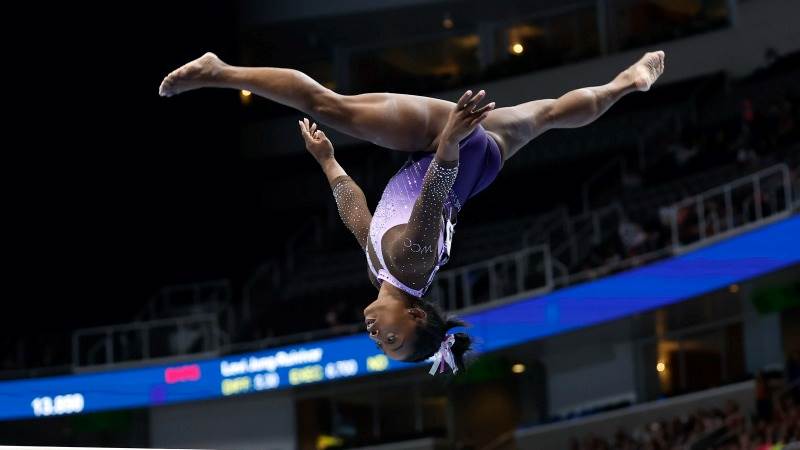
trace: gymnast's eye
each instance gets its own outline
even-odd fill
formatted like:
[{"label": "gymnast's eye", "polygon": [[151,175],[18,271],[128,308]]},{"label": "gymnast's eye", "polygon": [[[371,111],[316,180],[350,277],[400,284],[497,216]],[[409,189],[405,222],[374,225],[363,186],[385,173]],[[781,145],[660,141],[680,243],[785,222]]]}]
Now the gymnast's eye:
[{"label": "gymnast's eye", "polygon": [[395,342],[396,338],[394,334],[391,334],[387,336],[387,341],[389,344],[393,344]]}]

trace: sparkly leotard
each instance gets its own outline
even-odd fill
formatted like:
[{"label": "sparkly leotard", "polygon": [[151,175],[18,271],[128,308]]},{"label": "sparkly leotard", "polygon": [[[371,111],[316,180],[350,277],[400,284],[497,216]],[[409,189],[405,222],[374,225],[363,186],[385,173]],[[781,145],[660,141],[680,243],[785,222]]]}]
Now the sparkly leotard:
[{"label": "sparkly leotard", "polygon": [[[479,125],[473,132],[459,143],[459,160],[452,162],[437,161],[434,153],[420,152],[412,154],[404,165],[388,182],[371,220],[361,191],[349,177],[342,177],[333,184],[334,194],[342,219],[364,248],[370,272],[379,282],[388,282],[411,295],[420,298],[425,295],[439,269],[449,259],[450,249],[457,214],[468,199],[484,189],[495,179],[502,164],[502,158],[498,145]],[[382,238],[393,227],[407,223],[406,235],[417,236],[417,240],[404,238],[400,250],[412,256],[427,257],[433,267],[429,275],[415,283],[403,283],[398,277],[406,279],[421,277],[409,277],[418,265],[388,264],[385,258]],[[370,255],[370,249],[374,251],[375,261]],[[395,273],[391,273],[387,267],[392,267]],[[395,262],[397,255],[390,255]]]},{"label": "sparkly leotard", "polygon": [[[425,158],[415,161],[411,158],[389,182],[376,209],[370,226],[368,239],[373,248],[381,267],[377,270],[368,250],[366,256],[370,271],[379,281],[387,281],[415,297],[423,297],[439,267],[447,262],[455,219],[460,203],[452,189],[459,170],[457,162],[449,167],[433,158]],[[398,225],[407,224],[410,228],[412,220],[412,213],[418,200],[433,207],[417,220],[427,229],[422,235],[422,240],[416,242],[404,238],[403,251],[421,253],[434,251],[430,242],[435,239],[436,245],[435,253],[437,257],[433,270],[421,289],[416,289],[401,281],[389,271],[383,252],[382,240],[387,231]],[[405,271],[406,267],[399,265],[396,270]]]}]

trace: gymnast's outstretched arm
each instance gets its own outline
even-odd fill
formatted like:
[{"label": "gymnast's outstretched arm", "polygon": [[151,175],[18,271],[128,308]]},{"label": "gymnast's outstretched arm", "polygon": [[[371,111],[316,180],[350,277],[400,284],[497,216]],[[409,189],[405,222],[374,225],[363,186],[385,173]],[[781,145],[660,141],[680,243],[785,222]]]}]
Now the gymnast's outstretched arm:
[{"label": "gymnast's outstretched arm", "polygon": [[322,168],[332,189],[334,198],[341,218],[346,227],[353,233],[362,249],[366,248],[369,229],[372,217],[367,205],[363,192],[357,184],[348,175],[335,159],[333,145],[323,132],[317,129],[315,124],[310,124],[307,118],[299,124],[306,147]]}]

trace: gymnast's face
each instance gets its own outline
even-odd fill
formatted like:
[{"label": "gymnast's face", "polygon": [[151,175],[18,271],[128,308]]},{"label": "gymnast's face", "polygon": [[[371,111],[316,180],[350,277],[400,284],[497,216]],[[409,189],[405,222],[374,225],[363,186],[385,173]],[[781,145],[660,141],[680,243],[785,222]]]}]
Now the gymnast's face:
[{"label": "gymnast's face", "polygon": [[370,304],[364,311],[365,321],[369,336],[384,353],[389,357],[396,360],[403,360],[412,354],[416,343],[416,327],[425,320],[425,312],[417,308],[409,307],[404,300],[393,298],[379,298]]}]

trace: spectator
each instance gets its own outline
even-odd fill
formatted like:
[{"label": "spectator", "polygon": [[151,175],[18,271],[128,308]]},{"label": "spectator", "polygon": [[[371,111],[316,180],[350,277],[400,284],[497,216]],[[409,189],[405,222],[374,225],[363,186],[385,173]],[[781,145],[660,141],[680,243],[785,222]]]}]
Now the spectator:
[{"label": "spectator", "polygon": [[756,372],[755,382],[756,408],[758,418],[764,420],[770,420],[772,415],[772,408],[773,410],[771,394],[768,382],[762,371]]},{"label": "spectator", "polygon": [[618,229],[619,237],[626,251],[626,256],[632,256],[639,253],[638,250],[647,240],[647,235],[644,231],[641,226],[629,220],[625,220],[620,223]]},{"label": "spectator", "polygon": [[800,404],[800,350],[794,349],[790,354],[787,360],[785,369],[786,369],[787,382],[790,386],[792,397],[795,403]]},{"label": "spectator", "polygon": [[790,383],[800,380],[800,350],[796,349],[789,353],[786,364],[786,368],[787,382]]},{"label": "spectator", "polygon": [[722,409],[699,410],[688,416],[653,422],[643,427],[630,430],[619,429],[610,441],[596,436],[587,436],[581,441],[574,439],[571,444],[571,450],[599,450],[604,449],[625,450],[644,449],[655,450],[712,449],[735,450],[770,450],[800,448],[800,409],[791,399],[787,399],[779,414],[768,420],[755,417],[751,424],[734,401],[728,401]]}]

